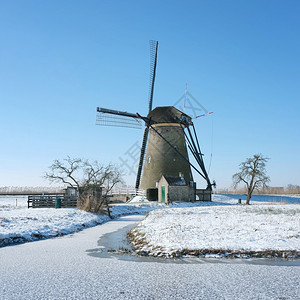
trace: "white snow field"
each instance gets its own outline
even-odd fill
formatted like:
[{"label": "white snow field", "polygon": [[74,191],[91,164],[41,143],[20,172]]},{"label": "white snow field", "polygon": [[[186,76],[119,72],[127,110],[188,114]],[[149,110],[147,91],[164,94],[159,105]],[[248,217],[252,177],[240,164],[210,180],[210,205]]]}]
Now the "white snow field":
[{"label": "white snow field", "polygon": [[179,208],[161,209],[150,212],[146,218],[134,229],[131,232],[138,253],[156,256],[173,256],[185,254],[200,255],[198,254],[209,256],[213,255],[224,256],[228,255],[232,252],[245,254],[252,252],[267,252],[271,250],[276,250],[275,255],[293,255],[300,256],[300,205],[231,205],[229,206],[198,207],[188,208]]}]

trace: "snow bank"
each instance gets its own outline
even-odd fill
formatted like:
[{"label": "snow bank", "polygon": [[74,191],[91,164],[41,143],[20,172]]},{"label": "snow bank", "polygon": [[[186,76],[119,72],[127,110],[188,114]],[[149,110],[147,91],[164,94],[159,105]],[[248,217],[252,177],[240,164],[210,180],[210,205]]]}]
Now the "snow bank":
[{"label": "snow bank", "polygon": [[6,210],[0,210],[0,247],[10,244],[19,243],[54,237],[72,233],[83,229],[84,228],[94,226],[102,223],[110,219],[106,216],[102,215],[97,215],[74,209],[56,209],[52,208],[30,209],[22,208],[24,209]]},{"label": "snow bank", "polygon": [[222,253],[223,255],[231,253],[238,253],[268,252],[271,250],[276,250],[278,255],[284,252],[291,251],[300,253],[300,207],[297,205],[255,205],[251,206],[233,205],[228,206],[193,207],[189,208],[173,208],[166,210],[157,210],[152,212],[135,228],[130,233],[133,243],[136,248],[136,252],[140,254],[158,256],[178,256],[184,254],[190,254],[195,255],[211,253]]},{"label": "snow bank", "polygon": [[[0,247],[6,246],[12,244],[16,244],[60,236],[73,233],[83,229],[101,224],[110,220],[109,216],[90,213],[73,208],[63,208],[59,209],[51,208],[44,208],[28,209],[26,206],[27,204],[25,200],[23,202],[19,201],[18,206],[11,202],[9,197],[0,202],[0,211]],[[154,203],[150,203],[147,205],[143,204],[114,206],[112,209],[112,217],[115,218],[123,215],[136,214],[144,214],[149,211],[163,206]]]}]

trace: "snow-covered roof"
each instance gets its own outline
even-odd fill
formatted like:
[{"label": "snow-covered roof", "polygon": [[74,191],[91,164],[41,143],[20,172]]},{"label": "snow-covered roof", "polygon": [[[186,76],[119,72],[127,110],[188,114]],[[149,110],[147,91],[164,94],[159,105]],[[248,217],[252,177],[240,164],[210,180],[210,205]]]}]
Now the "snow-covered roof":
[{"label": "snow-covered roof", "polygon": [[170,186],[185,186],[187,185],[185,179],[182,177],[174,177],[164,176],[166,180]]}]

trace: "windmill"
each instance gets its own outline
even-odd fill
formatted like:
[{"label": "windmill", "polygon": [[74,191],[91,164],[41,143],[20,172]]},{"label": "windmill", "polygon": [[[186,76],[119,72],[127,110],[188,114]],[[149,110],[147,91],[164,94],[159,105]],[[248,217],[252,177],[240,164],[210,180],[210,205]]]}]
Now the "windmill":
[{"label": "windmill", "polygon": [[[183,177],[186,183],[193,182],[192,168],[207,182],[207,190],[211,190],[212,186],[204,165],[203,156],[191,117],[179,110],[173,106],[156,107],[152,109],[157,60],[158,41],[150,41],[150,52],[151,56],[150,71],[150,88],[148,108],[148,116],[142,116],[138,113],[132,113],[97,107],[97,124],[102,125],[138,128],[141,126],[141,121],[145,123],[145,127],[142,142],[138,167],[135,188],[145,190],[155,188],[157,183],[162,176]],[[194,157],[197,165],[197,167],[189,161],[188,148]]]}]

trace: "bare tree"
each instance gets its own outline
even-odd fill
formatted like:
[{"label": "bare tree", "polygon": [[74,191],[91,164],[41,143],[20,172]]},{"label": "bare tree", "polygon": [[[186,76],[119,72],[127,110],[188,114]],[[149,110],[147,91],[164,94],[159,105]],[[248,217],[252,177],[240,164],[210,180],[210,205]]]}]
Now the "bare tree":
[{"label": "bare tree", "polygon": [[246,161],[240,164],[240,171],[232,176],[233,180],[234,187],[236,188],[239,183],[245,183],[247,190],[247,197],[246,204],[249,204],[253,191],[260,188],[265,187],[270,180],[270,179],[266,174],[266,168],[265,170],[266,162],[270,159],[265,157],[261,154],[254,154],[252,158],[247,158]]},{"label": "bare tree", "polygon": [[49,166],[50,172],[46,172],[44,177],[50,181],[50,182],[54,182],[63,183],[68,186],[74,187],[78,189],[79,190],[80,185],[79,178],[82,177],[82,174],[78,174],[83,171],[82,170],[83,160],[78,158],[74,159],[73,159],[68,156],[67,158],[62,161],[55,159],[51,166]]},{"label": "bare tree", "polygon": [[[108,194],[116,184],[123,182],[121,173],[117,167],[111,164],[105,166],[96,161],[92,162],[78,158],[72,158],[68,157],[62,160],[54,160],[53,164],[49,167],[50,171],[45,173],[45,178],[53,182],[63,183],[68,186],[75,187],[78,192],[78,208],[88,211],[99,212],[107,212],[110,217],[110,212],[107,197]],[[106,211],[104,209],[105,206]]]}]

